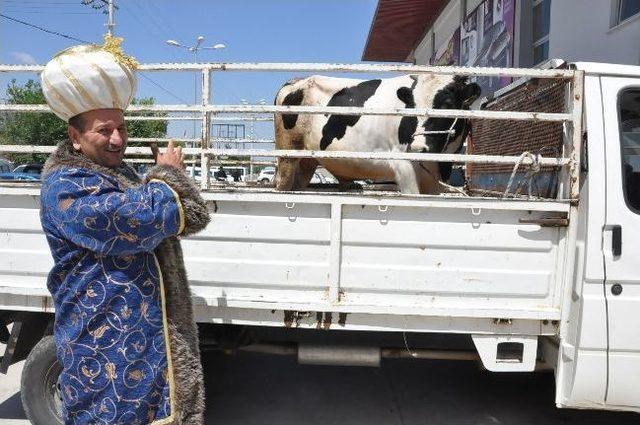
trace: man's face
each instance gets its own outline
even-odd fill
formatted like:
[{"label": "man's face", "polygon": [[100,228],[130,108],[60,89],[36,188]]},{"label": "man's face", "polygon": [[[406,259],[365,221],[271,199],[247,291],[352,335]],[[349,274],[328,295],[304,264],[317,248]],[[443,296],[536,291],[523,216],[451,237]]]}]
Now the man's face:
[{"label": "man's face", "polygon": [[81,115],[84,126],[82,132],[69,125],[69,135],[75,149],[97,164],[110,168],[116,168],[121,164],[126,147],[128,138],[126,125],[124,119],[123,112],[118,109],[99,109],[86,112]]}]

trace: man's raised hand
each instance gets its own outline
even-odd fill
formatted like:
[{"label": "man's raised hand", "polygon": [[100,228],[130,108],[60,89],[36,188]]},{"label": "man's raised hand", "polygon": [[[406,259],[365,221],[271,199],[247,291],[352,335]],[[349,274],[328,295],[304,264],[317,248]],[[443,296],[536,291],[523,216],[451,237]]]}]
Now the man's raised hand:
[{"label": "man's raised hand", "polygon": [[152,144],[152,151],[155,157],[156,164],[161,165],[166,165],[181,169],[184,169],[184,155],[181,147],[174,147],[174,141],[170,140],[167,147],[165,153],[160,153],[155,144],[155,150]]}]

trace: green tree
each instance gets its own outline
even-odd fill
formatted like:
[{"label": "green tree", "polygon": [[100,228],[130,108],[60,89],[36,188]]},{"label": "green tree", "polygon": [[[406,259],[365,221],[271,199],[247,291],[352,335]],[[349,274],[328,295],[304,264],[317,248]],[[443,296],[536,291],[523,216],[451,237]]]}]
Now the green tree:
[{"label": "green tree", "polygon": [[[165,138],[166,136],[168,123],[166,120],[146,120],[142,121],[138,120],[128,120],[127,125],[128,133],[130,138]],[[132,105],[138,105],[151,106],[155,104],[155,98],[151,97],[147,97],[145,98],[134,98],[132,101]],[[143,116],[166,117],[168,113],[162,112],[131,112],[125,114],[129,116]],[[131,142],[127,145],[134,146],[149,146],[149,143],[141,142]]]},{"label": "green tree", "polygon": [[[51,113],[27,113],[5,112],[0,115],[0,144],[42,146],[52,146],[67,138],[67,124],[62,120]],[[7,104],[46,104],[39,81],[29,80],[23,84],[18,84],[14,78],[7,87]],[[127,121],[129,137],[142,137],[147,138],[166,137],[167,125],[167,120],[157,121]],[[10,154],[5,156],[17,164],[32,162],[42,162],[46,160],[47,154]],[[154,105],[156,100],[152,97],[133,99],[132,104],[143,105]],[[165,112],[135,112],[126,115],[149,116],[166,116]],[[130,146],[148,146],[148,143],[136,142],[130,142]]]},{"label": "green tree", "polygon": [[[0,143],[15,145],[54,145],[67,137],[67,124],[51,113],[30,113],[4,112],[0,117]],[[41,89],[40,83],[30,79],[23,85],[18,84],[15,79],[8,84],[7,91],[7,104],[42,104],[46,103],[44,96]],[[8,157],[16,164],[28,162],[43,162],[46,158],[47,154],[9,154]]]}]

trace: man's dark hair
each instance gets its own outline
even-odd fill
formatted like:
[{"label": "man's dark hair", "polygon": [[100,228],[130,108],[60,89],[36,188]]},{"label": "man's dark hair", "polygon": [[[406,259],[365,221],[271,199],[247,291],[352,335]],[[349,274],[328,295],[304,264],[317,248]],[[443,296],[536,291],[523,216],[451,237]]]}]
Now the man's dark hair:
[{"label": "man's dark hair", "polygon": [[83,119],[82,114],[79,114],[74,116],[69,119],[68,124],[74,128],[81,133],[83,133],[85,128],[86,123],[87,122]]}]

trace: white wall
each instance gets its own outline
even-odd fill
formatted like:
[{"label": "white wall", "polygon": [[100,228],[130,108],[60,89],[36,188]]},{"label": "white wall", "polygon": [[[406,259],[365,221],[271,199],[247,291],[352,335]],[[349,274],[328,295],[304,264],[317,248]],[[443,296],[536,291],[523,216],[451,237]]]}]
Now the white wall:
[{"label": "white wall", "polygon": [[435,46],[436,50],[448,41],[460,24],[461,10],[461,0],[451,0],[438,17],[432,27],[419,44],[414,53],[415,64],[428,64],[431,56],[433,53],[431,43],[432,32],[435,34]]},{"label": "white wall", "polygon": [[613,0],[551,0],[551,11],[549,57],[564,59],[568,61],[589,61],[608,62],[635,65],[640,65],[640,17],[636,16],[630,20],[614,28],[610,28]]},{"label": "white wall", "polygon": [[428,32],[420,42],[413,53],[414,61],[417,64],[428,64],[433,52],[432,39],[433,29],[430,29]]}]

